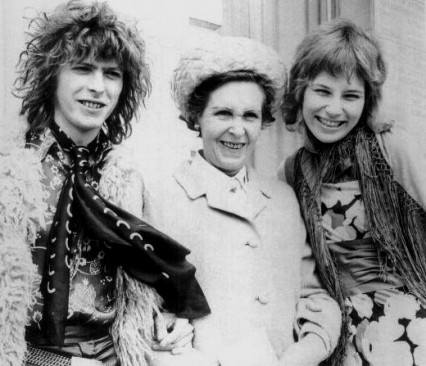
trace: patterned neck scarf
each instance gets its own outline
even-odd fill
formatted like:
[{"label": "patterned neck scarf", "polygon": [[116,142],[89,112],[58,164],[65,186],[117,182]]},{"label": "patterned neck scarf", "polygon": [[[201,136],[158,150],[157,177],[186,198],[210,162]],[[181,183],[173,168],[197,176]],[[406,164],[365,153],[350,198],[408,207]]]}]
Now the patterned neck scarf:
[{"label": "patterned neck scarf", "polygon": [[89,167],[89,154],[104,145],[105,139],[102,135],[87,147],[76,146],[54,122],[50,127],[61,148],[73,157],[70,171],[63,185],[48,240],[47,263],[47,271],[42,285],[45,291],[44,327],[48,338],[54,345],[63,345],[65,325],[68,311],[71,260],[78,249],[72,245],[72,229],[76,227],[83,228],[88,236],[102,241],[113,250],[118,265],[122,265],[132,276],[156,289],[166,302],[168,309],[184,317],[192,318],[204,315],[210,311],[202,291],[194,277],[195,268],[184,259],[189,251],[177,242],[131,214],[102,198],[86,180],[85,173]]}]

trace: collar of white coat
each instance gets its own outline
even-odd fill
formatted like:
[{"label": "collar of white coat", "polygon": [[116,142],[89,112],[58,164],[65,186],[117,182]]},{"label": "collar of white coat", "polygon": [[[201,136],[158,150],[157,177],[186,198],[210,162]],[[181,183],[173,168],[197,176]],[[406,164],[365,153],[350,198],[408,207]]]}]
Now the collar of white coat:
[{"label": "collar of white coat", "polygon": [[262,181],[253,169],[248,166],[246,176],[248,181],[245,186],[247,196],[245,200],[232,200],[233,193],[230,190],[230,182],[233,178],[228,176],[210,164],[197,152],[192,160],[187,161],[182,164],[174,174],[174,176],[177,181],[191,199],[195,200],[205,196],[210,207],[237,215],[251,221],[266,207],[272,196],[272,192],[268,188],[268,186],[261,183]]}]

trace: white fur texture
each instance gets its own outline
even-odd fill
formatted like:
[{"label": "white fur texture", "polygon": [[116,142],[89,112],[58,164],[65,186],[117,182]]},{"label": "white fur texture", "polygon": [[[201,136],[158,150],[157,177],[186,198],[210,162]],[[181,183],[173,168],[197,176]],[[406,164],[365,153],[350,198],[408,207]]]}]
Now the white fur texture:
[{"label": "white fur texture", "polygon": [[187,117],[187,107],[188,97],[201,82],[214,75],[239,70],[251,70],[261,75],[266,76],[272,83],[275,93],[275,101],[274,106],[276,110],[279,106],[283,96],[286,79],[286,69],[278,54],[271,48],[257,41],[243,37],[223,37],[212,35],[200,41],[198,45],[186,51],[181,57],[172,77],[172,95],[175,102],[183,117]]}]

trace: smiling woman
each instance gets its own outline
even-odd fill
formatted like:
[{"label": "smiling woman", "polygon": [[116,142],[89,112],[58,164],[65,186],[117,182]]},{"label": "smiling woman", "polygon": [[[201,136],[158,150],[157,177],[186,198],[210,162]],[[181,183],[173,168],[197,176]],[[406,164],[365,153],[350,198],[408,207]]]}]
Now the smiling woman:
[{"label": "smiling woman", "polygon": [[265,97],[264,93],[260,86],[252,82],[241,82],[237,81],[227,83],[212,92],[204,111],[199,120],[198,124],[203,142],[203,153],[206,161],[230,176],[236,175],[245,165],[254,148],[261,130],[262,118],[262,107]]},{"label": "smiling woman", "polygon": [[[285,162],[285,178],[295,189],[313,248],[322,281],[332,296],[340,303],[345,319],[339,350],[346,366],[377,365],[425,365],[426,330],[426,249],[426,205],[424,145],[420,138],[409,133],[399,121],[393,127],[376,117],[386,75],[386,68],[379,45],[375,39],[348,20],[340,19],[325,24],[307,36],[298,47],[283,105],[286,123],[292,128],[299,127],[305,139],[304,147]],[[422,332],[418,331],[418,324],[422,324]]]},{"label": "smiling woman", "polygon": [[302,111],[304,120],[311,133],[320,141],[324,143],[330,143],[335,142],[345,137],[357,124],[363,111],[365,99],[365,92],[364,81],[356,75],[352,76],[350,80],[341,76],[337,77],[333,76],[326,72],[321,72],[310,82],[305,91],[303,107]]},{"label": "smiling woman", "polygon": [[[331,353],[338,337],[340,325],[340,313],[337,305],[321,287],[315,274],[315,269],[294,195],[288,185],[258,175],[248,162],[262,129],[273,122],[273,113],[280,104],[286,78],[284,66],[275,51],[253,40],[235,37],[214,37],[192,48],[183,54],[173,74],[172,87],[174,99],[188,128],[199,132],[203,148],[193,153],[193,158],[183,162],[173,175],[147,185],[145,202],[153,209],[147,217],[154,225],[182,240],[191,251],[190,257],[197,266],[197,275],[213,313],[192,322],[195,328],[194,347],[220,365],[273,366],[295,364],[318,364]],[[320,310],[321,319],[308,307],[307,303]],[[294,330],[298,335],[298,343],[294,339]],[[298,325],[294,328],[295,318]]]}]

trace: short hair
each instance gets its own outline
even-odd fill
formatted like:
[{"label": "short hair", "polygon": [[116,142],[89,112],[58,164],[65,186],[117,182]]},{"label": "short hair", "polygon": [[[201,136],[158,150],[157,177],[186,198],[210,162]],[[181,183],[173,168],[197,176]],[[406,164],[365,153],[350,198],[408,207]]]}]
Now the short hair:
[{"label": "short hair", "polygon": [[197,131],[195,127],[202,115],[208,103],[211,93],[227,83],[239,81],[242,82],[252,82],[258,84],[264,93],[265,98],[262,107],[262,128],[274,122],[273,111],[273,105],[275,96],[275,92],[271,82],[264,76],[250,70],[234,70],[224,73],[214,74],[203,81],[195,88],[188,98],[186,109],[187,111],[187,116],[185,120],[189,129]]},{"label": "short hair", "polygon": [[18,65],[18,71],[19,75],[15,83],[16,89],[15,95],[23,99],[20,114],[26,115],[29,126],[28,135],[42,131],[48,126],[54,115],[54,97],[56,90],[56,81],[59,68],[68,63],[77,63],[92,57],[96,60],[105,61],[115,60],[123,70],[123,87],[116,107],[105,122],[107,136],[114,143],[118,143],[131,134],[131,127],[130,122],[137,113],[139,107],[151,89],[149,68],[145,61],[145,45],[136,27],[127,25],[125,21],[118,19],[117,15],[106,3],[92,2],[88,5],[77,1],[71,1],[66,4],[57,8],[52,14],[44,14],[32,20],[29,27],[31,39],[26,43],[26,49],[21,53]]},{"label": "short hair", "polygon": [[320,26],[317,30],[306,36],[297,49],[295,59],[289,75],[289,81],[284,96],[282,108],[284,121],[288,127],[303,121],[301,112],[303,104],[304,94],[307,86],[319,73],[326,72],[334,76],[345,76],[349,81],[354,74],[365,82],[365,102],[363,112],[360,119],[360,123],[364,124],[373,119],[382,95],[382,86],[386,78],[386,67],[379,45],[375,39],[366,33],[349,20],[343,19],[336,19]]}]

